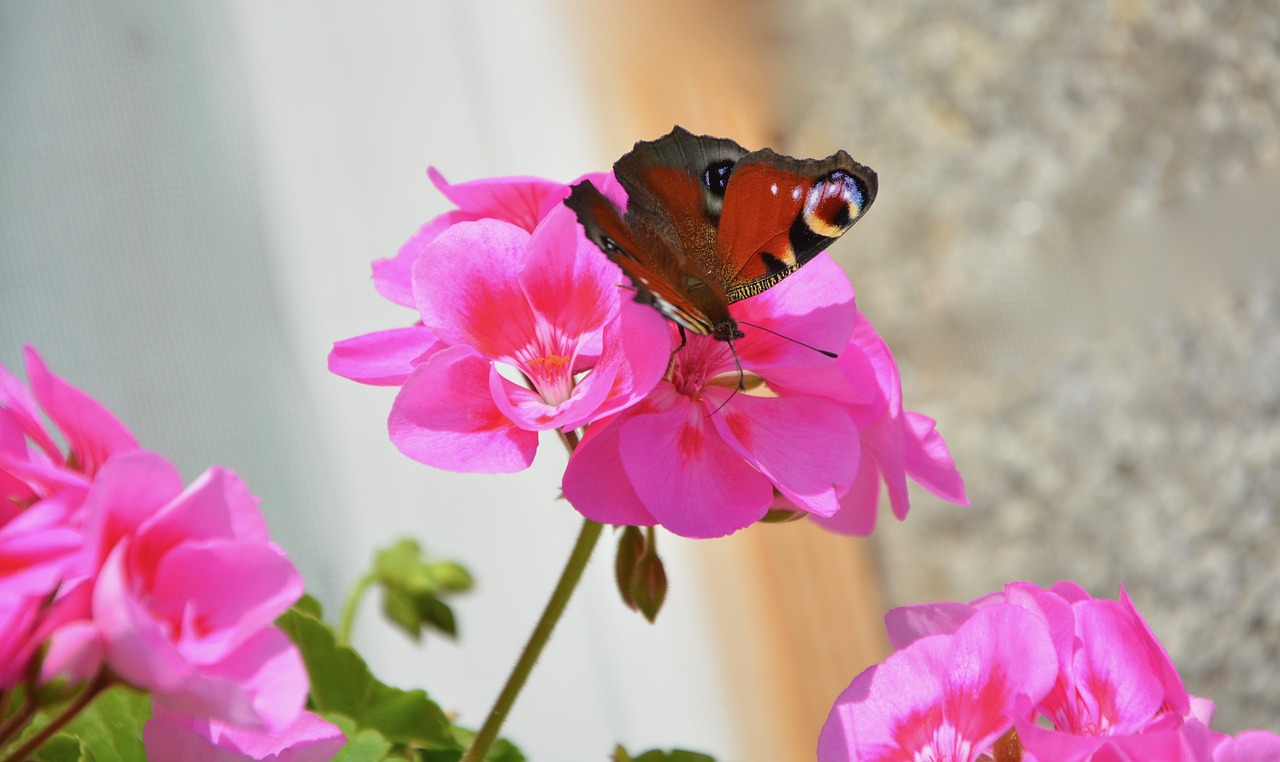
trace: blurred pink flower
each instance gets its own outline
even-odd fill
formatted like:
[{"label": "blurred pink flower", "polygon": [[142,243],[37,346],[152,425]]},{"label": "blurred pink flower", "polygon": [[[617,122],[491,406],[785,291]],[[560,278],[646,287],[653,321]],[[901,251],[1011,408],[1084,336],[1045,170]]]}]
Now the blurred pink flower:
[{"label": "blurred pink flower", "polygon": [[115,457],[96,478],[87,502],[89,552],[102,561],[92,592],[92,622],[100,634],[107,667],[131,684],[152,692],[155,703],[197,716],[212,717],[246,727],[280,727],[292,721],[302,709],[309,683],[296,647],[272,623],[302,594],[302,580],[280,549],[271,542],[256,503],[236,474],[216,467],[208,470],[184,491],[177,469],[155,454],[139,453]]},{"label": "blurred pink flower", "polygon": [[332,759],[347,741],[339,728],[311,712],[303,711],[291,724],[274,731],[258,731],[240,728],[215,720],[191,717],[159,707],[146,725],[143,736],[148,759],[152,762],[230,762],[253,761],[276,762],[326,762]]},{"label": "blurred pink flower", "polygon": [[[68,487],[82,489],[112,455],[139,449],[137,442],[125,426],[97,401],[49,371],[37,352],[29,346],[23,350],[31,391],[7,369],[0,365],[0,523],[21,507]],[[67,443],[68,451],[64,455],[41,419],[40,410],[50,419]]]},{"label": "blurred pink flower", "polygon": [[[592,426],[571,458],[563,480],[564,495],[586,518],[611,524],[660,525],[679,535],[702,538],[726,535],[761,519],[775,502],[775,489],[794,507],[816,515],[830,516],[840,509],[839,498],[853,482],[858,469],[860,446],[856,423],[841,401],[816,391],[794,392],[773,386],[774,374],[786,371],[803,374],[835,362],[796,341],[820,348],[844,345],[856,320],[852,289],[840,268],[822,255],[773,288],[733,306],[733,313],[747,335],[733,344],[689,334],[686,345],[673,355],[665,377],[642,402]],[[748,389],[737,392],[740,366]],[[777,396],[758,396],[765,386]]]},{"label": "blurred pink flower", "polygon": [[974,762],[987,753],[1012,724],[1018,702],[1038,702],[1052,686],[1056,669],[1054,652],[1048,629],[1043,621],[1018,606],[998,605],[983,609],[967,619],[954,633],[926,635],[859,675],[837,699],[818,739],[819,762],[945,760],[952,762]]},{"label": "blurred pink flower", "polygon": [[1242,732],[1233,737],[1223,735],[1216,738],[1212,758],[1213,762],[1274,762],[1280,759],[1280,735],[1261,730],[1252,730]]},{"label": "blurred pink flower", "polygon": [[[31,390],[0,365],[0,690],[19,682],[36,650],[64,617],[75,618],[74,588],[89,575],[89,564],[83,554],[82,513],[91,480],[113,456],[138,450],[133,436],[109,411],[85,394],[50,372],[35,350],[27,346],[24,352]],[[40,417],[43,410],[67,443],[65,455]]]}]

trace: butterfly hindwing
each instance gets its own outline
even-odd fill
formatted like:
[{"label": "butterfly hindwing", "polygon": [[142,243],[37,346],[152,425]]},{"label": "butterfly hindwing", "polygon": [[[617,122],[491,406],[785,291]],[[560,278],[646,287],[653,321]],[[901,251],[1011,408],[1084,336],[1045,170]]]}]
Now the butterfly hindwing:
[{"label": "butterfly hindwing", "polygon": [[764,149],[747,154],[735,167],[727,187],[718,232],[716,259],[726,270],[724,293],[730,303],[761,293],[800,267],[834,242],[858,220],[873,201],[877,188],[876,174],[841,151],[823,160],[795,159]]}]

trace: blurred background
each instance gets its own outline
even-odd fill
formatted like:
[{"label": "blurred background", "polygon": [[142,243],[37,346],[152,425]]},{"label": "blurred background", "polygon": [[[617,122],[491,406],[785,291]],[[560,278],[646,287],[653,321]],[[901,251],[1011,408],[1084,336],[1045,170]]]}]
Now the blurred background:
[{"label": "blurred background", "polygon": [[38,346],[54,370],[96,396],[191,478],[213,462],[239,470],[259,496],[273,530],[332,614],[377,547],[406,534],[472,568],[478,588],[456,604],[462,638],[412,646],[366,606],[355,640],[384,681],[420,688],[475,725],[483,718],[558,575],[580,521],[557,496],[564,455],[551,440],[528,473],[497,477],[437,473],[400,456],[385,437],[392,390],[359,386],[326,373],[331,342],[414,319],[374,294],[367,269],[448,205],[424,178],[430,164],[452,181],[527,173],[564,180],[607,167],[633,143],[681,126],[800,156],[825,156],[842,147],[878,171],[882,188],[873,213],[833,250],[902,366],[907,407],[935,416],[969,485],[971,508],[948,507],[919,492],[907,523],[887,518],[871,541],[828,536],[803,523],[753,528],[714,543],[661,538],[672,586],[667,607],[653,627],[622,607],[612,586],[612,544],[604,543],[505,730],[533,760],[602,760],[614,745],[699,748],[726,760],[809,759],[829,704],[857,672],[885,655],[880,619],[890,605],[975,597],[1012,580],[1076,580],[1101,597],[1125,587],[1179,665],[1191,691],[1217,701],[1219,729],[1280,728],[1280,214],[1280,3],[1131,0],[1061,4],[713,0],[610,4],[573,0],[481,3],[96,0],[0,1],[0,363],[18,370],[23,342]]}]

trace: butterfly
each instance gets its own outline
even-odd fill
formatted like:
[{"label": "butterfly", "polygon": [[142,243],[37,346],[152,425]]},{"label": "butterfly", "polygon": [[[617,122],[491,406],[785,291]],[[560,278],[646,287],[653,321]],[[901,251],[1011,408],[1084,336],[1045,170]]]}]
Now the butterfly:
[{"label": "butterfly", "polygon": [[588,238],[625,272],[636,291],[635,301],[651,305],[684,329],[729,343],[744,336],[728,309],[730,304],[764,292],[817,255],[850,228],[869,208],[877,193],[877,173],[840,151],[824,159],[796,159],[767,149],[748,151],[730,139],[694,135],[679,126],[655,141],[640,141],[614,164],[614,175],[629,195],[625,215],[588,179],[574,185],[564,203],[574,211]]}]

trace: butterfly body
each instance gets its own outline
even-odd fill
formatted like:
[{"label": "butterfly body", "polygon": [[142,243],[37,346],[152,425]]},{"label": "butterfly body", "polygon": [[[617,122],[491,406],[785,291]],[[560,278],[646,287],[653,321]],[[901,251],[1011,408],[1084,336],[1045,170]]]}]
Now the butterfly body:
[{"label": "butterfly body", "polygon": [[588,237],[622,268],[636,290],[636,300],[651,305],[688,331],[729,342],[744,336],[729,311],[730,304],[765,291],[821,252],[859,219],[876,197],[876,173],[841,151],[825,159],[794,159],[767,149],[749,152],[731,140],[694,135],[679,127],[656,141],[640,142],[614,164],[614,174],[629,196],[624,215],[588,180],[575,185],[565,202],[577,215]]}]

